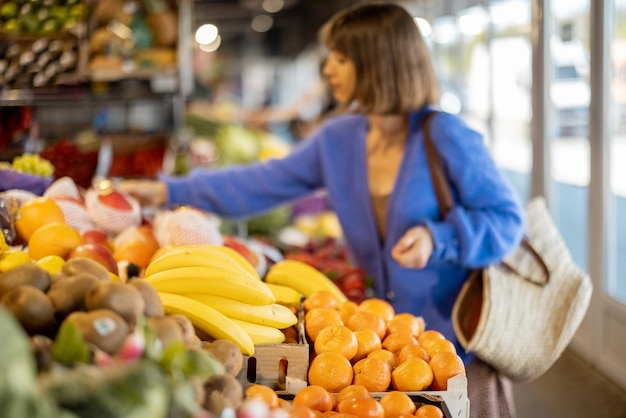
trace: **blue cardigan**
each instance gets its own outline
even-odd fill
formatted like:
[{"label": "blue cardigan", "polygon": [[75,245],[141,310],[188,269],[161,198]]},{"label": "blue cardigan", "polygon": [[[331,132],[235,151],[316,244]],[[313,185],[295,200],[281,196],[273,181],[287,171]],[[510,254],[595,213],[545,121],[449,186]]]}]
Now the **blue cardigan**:
[{"label": "blue cardigan", "polygon": [[[471,269],[499,261],[517,245],[522,238],[524,222],[522,208],[516,196],[495,165],[479,134],[469,128],[457,116],[440,112],[431,120],[431,134],[452,188],[456,206],[445,218],[441,219],[427,163],[421,124],[424,117],[431,109],[425,108],[410,115],[409,133],[405,153],[395,186],[388,202],[385,243],[379,240],[368,188],[365,140],[369,121],[364,115],[343,115],[329,119],[310,137],[297,146],[287,157],[253,165],[213,170],[196,170],[183,178],[164,178],[168,186],[169,202],[192,205],[222,216],[233,218],[255,215],[323,188],[327,190],[330,202],[340,221],[347,242],[357,262],[374,280],[374,289],[378,297],[390,296],[396,312],[410,312],[424,317],[428,329],[436,329],[457,344],[457,350],[466,362],[471,358],[460,346],[454,334],[451,318],[452,305]],[[424,269],[401,268],[391,257],[391,249],[408,229],[419,224],[425,224],[431,231],[435,246],[428,264]]]}]

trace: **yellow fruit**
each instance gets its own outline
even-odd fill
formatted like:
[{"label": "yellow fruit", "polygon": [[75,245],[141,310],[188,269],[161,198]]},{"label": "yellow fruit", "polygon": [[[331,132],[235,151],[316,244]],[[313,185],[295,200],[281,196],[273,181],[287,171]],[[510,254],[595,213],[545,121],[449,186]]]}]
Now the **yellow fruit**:
[{"label": "yellow fruit", "polygon": [[64,264],[65,264],[65,260],[61,257],[57,255],[48,255],[36,261],[35,264],[50,274],[55,274],[60,272]]},{"label": "yellow fruit", "polygon": [[31,263],[31,260],[28,254],[22,251],[14,250],[10,250],[3,253],[0,257],[0,272],[4,272],[22,264]]},{"label": "yellow fruit", "polygon": [[36,230],[29,241],[28,246],[28,253],[33,260],[38,260],[49,255],[57,255],[64,259],[67,259],[71,251],[83,243],[83,238],[80,233],[68,225],[61,223],[51,223],[43,226]]}]

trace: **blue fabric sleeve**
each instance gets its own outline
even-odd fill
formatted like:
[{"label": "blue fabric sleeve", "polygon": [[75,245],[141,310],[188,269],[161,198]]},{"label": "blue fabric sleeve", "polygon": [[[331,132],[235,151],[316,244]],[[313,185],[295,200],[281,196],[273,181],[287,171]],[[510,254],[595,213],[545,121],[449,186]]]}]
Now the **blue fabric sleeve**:
[{"label": "blue fabric sleeve", "polygon": [[501,174],[484,143],[481,135],[467,127],[461,120],[449,114],[440,113],[433,118],[430,126],[432,138],[456,200],[454,208],[448,213],[443,221],[434,221],[430,220],[425,222],[433,237],[434,248],[430,262],[445,261],[457,262],[466,267],[473,268],[481,267],[501,260],[519,244],[523,235],[524,220],[523,209],[513,190]]},{"label": "blue fabric sleeve", "polygon": [[312,192],[322,186],[323,179],[317,141],[322,134],[320,130],[318,134],[302,142],[287,156],[281,159],[275,159],[262,163],[256,163],[246,166],[233,166],[220,169],[195,169],[186,177],[163,177],[168,189],[168,204],[191,205],[224,217],[239,218],[253,216]]}]

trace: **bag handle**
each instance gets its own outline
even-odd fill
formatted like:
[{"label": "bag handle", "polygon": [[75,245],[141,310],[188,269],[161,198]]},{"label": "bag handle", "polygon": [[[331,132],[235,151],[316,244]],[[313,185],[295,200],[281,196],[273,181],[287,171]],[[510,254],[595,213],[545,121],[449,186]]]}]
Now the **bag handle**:
[{"label": "bag handle", "polygon": [[[438,111],[432,111],[426,115],[423,124],[423,132],[428,165],[436,196],[439,204],[441,217],[444,219],[446,215],[454,206],[451,189],[433,142],[430,130],[430,121]],[[534,248],[526,236],[524,236],[520,244],[528,250],[538,262],[546,275],[546,280],[543,284],[522,275],[512,266],[503,260],[499,264],[504,268],[514,272],[526,280],[541,286],[543,286],[549,282],[550,278],[550,272],[544,261],[539,254]]]}]

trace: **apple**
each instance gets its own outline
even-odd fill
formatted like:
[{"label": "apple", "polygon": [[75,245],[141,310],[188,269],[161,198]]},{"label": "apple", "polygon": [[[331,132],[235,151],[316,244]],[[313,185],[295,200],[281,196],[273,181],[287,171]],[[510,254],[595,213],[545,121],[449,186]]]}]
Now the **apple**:
[{"label": "apple", "polygon": [[257,255],[244,243],[236,238],[232,236],[223,236],[223,245],[229,247],[233,249],[242,255],[251,265],[256,267],[259,262]]},{"label": "apple", "polygon": [[91,229],[92,230],[87,230],[83,232],[83,236],[85,243],[90,243],[97,244],[101,245],[111,251],[113,250],[112,244],[110,240],[108,235],[104,232],[99,230]]},{"label": "apple", "polygon": [[119,210],[128,211],[132,210],[132,206],[124,195],[119,192],[113,190],[111,191],[103,191],[99,193],[98,197],[101,202],[106,205],[115,209]]},{"label": "apple", "polygon": [[118,273],[118,265],[111,251],[102,245],[94,243],[84,243],[72,250],[69,256],[69,259],[76,257],[85,257],[97,262],[103,266],[109,271],[117,275]]}]

